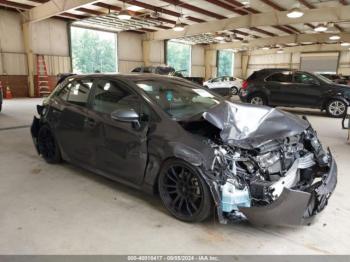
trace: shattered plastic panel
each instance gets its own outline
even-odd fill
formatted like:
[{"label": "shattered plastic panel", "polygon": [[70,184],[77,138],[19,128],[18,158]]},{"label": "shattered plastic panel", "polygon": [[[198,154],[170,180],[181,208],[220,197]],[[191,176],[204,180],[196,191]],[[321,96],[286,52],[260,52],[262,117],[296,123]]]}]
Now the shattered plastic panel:
[{"label": "shattered plastic panel", "polygon": [[264,106],[259,106],[244,104],[238,104],[225,101],[207,111],[203,115],[204,119],[211,123],[213,125],[222,130],[220,134],[222,141],[232,145],[249,149],[258,147],[262,143],[268,140],[283,138],[299,134],[309,127],[309,123],[306,121],[294,115],[281,110]]}]

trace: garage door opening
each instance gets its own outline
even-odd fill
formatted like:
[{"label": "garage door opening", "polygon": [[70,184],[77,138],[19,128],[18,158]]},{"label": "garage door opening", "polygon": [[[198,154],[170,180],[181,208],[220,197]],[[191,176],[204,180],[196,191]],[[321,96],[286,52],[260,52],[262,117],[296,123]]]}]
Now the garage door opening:
[{"label": "garage door opening", "polygon": [[73,72],[76,73],[95,73],[93,72],[110,73],[117,72],[117,38],[115,33],[95,30],[72,26],[71,29],[71,44],[72,56]]},{"label": "garage door opening", "polygon": [[166,44],[166,63],[177,71],[181,71],[181,73],[185,76],[190,76],[191,74],[191,45],[189,44],[181,43],[174,41],[167,41]]},{"label": "garage door opening", "polygon": [[230,50],[219,50],[217,56],[217,75],[218,77],[223,76],[232,76],[234,72],[233,73],[234,52]]}]

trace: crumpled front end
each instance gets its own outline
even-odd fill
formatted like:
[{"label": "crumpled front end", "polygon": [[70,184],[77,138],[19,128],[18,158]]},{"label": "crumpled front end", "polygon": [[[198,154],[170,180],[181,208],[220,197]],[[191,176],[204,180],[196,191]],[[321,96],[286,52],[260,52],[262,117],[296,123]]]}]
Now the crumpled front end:
[{"label": "crumpled front end", "polygon": [[[221,130],[220,137],[212,137],[207,142],[214,150],[215,156],[210,168],[205,169],[204,175],[209,185],[215,201],[220,222],[224,223],[229,220],[246,219],[255,224],[262,225],[302,225],[311,223],[314,217],[325,208],[337,182],[337,167],[331,152],[324,150],[318,139],[317,135],[306,119],[300,119],[282,111],[263,107],[261,113],[256,106],[253,110],[260,113],[256,119],[243,120],[237,111],[243,109],[238,105],[228,103],[224,106],[230,109],[206,112],[203,116],[206,120]],[[274,120],[280,120],[276,124]]]}]

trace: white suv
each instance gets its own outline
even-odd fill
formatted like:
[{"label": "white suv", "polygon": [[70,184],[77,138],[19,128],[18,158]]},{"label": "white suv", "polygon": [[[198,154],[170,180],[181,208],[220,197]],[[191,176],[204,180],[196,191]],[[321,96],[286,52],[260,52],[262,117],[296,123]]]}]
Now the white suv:
[{"label": "white suv", "polygon": [[207,81],[203,83],[203,86],[221,95],[227,96],[228,95],[237,95],[239,91],[239,90],[242,86],[243,80],[229,76],[223,76],[215,78],[214,78]]}]

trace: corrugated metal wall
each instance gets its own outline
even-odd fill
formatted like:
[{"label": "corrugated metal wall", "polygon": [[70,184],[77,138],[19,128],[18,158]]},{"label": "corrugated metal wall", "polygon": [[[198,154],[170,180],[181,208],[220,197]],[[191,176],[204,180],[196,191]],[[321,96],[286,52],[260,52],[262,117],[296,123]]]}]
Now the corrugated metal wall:
[{"label": "corrugated metal wall", "polygon": [[122,73],[126,73],[130,72],[134,68],[143,65],[143,50],[142,45],[143,35],[127,32],[123,32],[118,34],[118,39],[117,43],[118,47],[118,71]]},{"label": "corrugated metal wall", "polygon": [[192,61],[191,76],[196,77],[205,77],[205,51],[204,46],[200,45],[193,45],[191,49],[192,51]]}]

